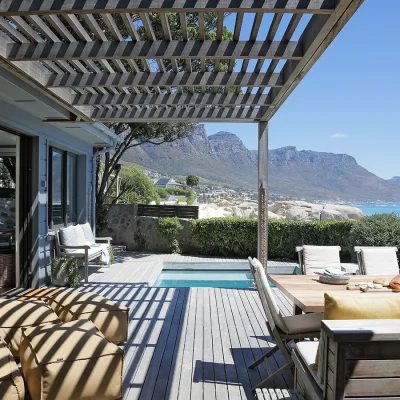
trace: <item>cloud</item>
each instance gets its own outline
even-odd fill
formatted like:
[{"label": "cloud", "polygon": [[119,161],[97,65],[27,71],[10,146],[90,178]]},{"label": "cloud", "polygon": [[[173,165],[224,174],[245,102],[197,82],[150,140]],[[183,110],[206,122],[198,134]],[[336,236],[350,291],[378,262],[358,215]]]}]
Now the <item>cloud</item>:
[{"label": "cloud", "polygon": [[336,133],[331,135],[331,139],[343,139],[347,137],[349,135],[341,133],[340,133]]}]

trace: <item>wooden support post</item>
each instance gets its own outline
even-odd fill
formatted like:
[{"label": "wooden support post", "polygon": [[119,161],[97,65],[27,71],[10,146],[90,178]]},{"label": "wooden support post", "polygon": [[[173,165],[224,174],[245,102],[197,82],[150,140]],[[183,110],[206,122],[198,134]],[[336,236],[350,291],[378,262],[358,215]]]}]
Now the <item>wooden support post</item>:
[{"label": "wooden support post", "polygon": [[258,258],[267,271],[268,238],[268,122],[259,122],[258,129],[258,205]]}]

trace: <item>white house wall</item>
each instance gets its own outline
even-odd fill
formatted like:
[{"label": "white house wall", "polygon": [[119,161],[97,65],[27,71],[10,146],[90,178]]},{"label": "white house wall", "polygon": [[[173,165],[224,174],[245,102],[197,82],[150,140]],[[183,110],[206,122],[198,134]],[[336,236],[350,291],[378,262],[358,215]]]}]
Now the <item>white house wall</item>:
[{"label": "white house wall", "polygon": [[32,286],[39,286],[49,281],[50,275],[50,265],[54,250],[54,238],[49,234],[48,207],[48,190],[49,170],[48,159],[50,146],[69,151],[78,155],[78,222],[86,222],[89,217],[88,201],[92,185],[92,159],[93,149],[92,144],[80,140],[75,136],[59,129],[54,125],[42,120],[14,105],[0,99],[0,126],[18,133],[38,137],[37,161],[38,165],[37,183],[38,189],[38,232],[39,248],[37,273],[33,273],[32,280]]}]

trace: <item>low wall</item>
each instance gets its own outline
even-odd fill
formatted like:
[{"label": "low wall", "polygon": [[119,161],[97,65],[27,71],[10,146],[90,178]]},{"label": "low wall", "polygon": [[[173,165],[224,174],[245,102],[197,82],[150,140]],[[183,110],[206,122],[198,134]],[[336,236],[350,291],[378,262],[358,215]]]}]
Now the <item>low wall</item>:
[{"label": "low wall", "polygon": [[[108,219],[108,227],[96,233],[96,236],[109,236],[113,238],[113,244],[126,246],[127,250],[132,251],[147,251],[157,253],[170,253],[166,240],[159,234],[157,224],[158,218],[137,216],[137,205],[118,204],[111,207]],[[181,250],[185,253],[191,253],[197,250],[192,244],[190,238],[190,230],[189,221],[185,219],[179,219],[184,228],[180,233],[178,238]]]},{"label": "low wall", "polygon": [[[184,254],[199,254],[232,257],[244,257],[257,254],[257,245],[258,223],[257,219],[249,219],[228,217],[196,220],[180,219],[183,229],[178,235],[179,246]],[[269,247],[268,255],[270,259],[296,259],[295,247],[303,244],[322,245],[326,246],[337,245],[341,246],[341,262],[348,262],[353,253],[351,246],[350,233],[353,225],[359,223],[355,221],[297,221],[277,220],[269,222],[268,237]],[[158,232],[158,218],[137,216],[137,205],[113,205],[108,218],[108,227],[101,232],[98,232],[98,236],[109,236],[113,238],[113,244],[125,245],[128,250],[135,251],[145,251],[157,253],[169,253],[170,251],[164,238]]]}]

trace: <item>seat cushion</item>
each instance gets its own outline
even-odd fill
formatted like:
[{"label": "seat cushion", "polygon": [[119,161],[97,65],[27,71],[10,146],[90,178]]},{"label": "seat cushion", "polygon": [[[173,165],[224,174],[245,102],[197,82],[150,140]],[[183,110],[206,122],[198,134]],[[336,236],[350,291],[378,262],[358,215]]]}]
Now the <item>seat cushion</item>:
[{"label": "seat cushion", "polygon": [[321,272],[328,268],[332,268],[336,269],[341,270],[340,259],[340,246],[315,246],[303,245],[303,256],[305,272],[307,274],[311,274],[314,272]]},{"label": "seat cushion", "polygon": [[82,319],[90,319],[95,325],[104,335],[106,339],[114,343],[119,343],[127,340],[128,320],[129,308],[94,293],[86,292],[78,292],[74,291],[61,293],[49,300],[49,304],[63,322],[67,322]]},{"label": "seat cushion", "polygon": [[[101,250],[102,250],[100,246],[96,247],[94,247],[89,249],[88,251],[88,255],[89,259],[92,259],[100,256],[101,254]],[[68,253],[71,255],[77,257],[84,257],[85,255],[85,250],[83,249],[78,249],[76,250],[72,250]]]},{"label": "seat cushion", "polygon": [[364,296],[342,296],[325,293],[325,308],[324,319],[331,320],[367,319],[396,319],[400,318],[400,296],[387,295],[375,293],[371,295],[367,294]]},{"label": "seat cushion", "polygon": [[[73,226],[71,226],[64,228],[60,228],[59,233],[60,243],[61,245],[70,246],[78,246],[78,242],[76,237],[75,230]],[[72,253],[77,250],[69,249],[65,249],[65,253]]]},{"label": "seat cushion", "polygon": [[6,343],[0,338],[0,399],[13,400],[24,400],[25,392],[24,382],[22,376],[14,359]]},{"label": "seat cushion", "polygon": [[82,228],[87,242],[94,243],[95,241],[95,239],[90,225],[88,222],[84,224],[80,224],[80,225]]},{"label": "seat cushion", "polygon": [[283,318],[288,329],[287,333],[291,334],[295,334],[315,332],[321,332],[321,321],[323,318],[323,313],[308,313],[310,314],[305,314],[289,316]]},{"label": "seat cushion", "polygon": [[37,300],[26,301],[18,300],[0,299],[0,336],[6,343],[15,358],[19,358],[20,342],[21,342],[22,330],[33,326],[53,324],[59,324],[61,321],[49,306],[45,302]]},{"label": "seat cushion", "polygon": [[323,386],[318,378],[316,369],[315,365],[315,361],[317,357],[319,342],[315,341],[301,341],[294,344],[294,348],[298,355],[313,377],[316,383],[323,389]]},{"label": "seat cushion", "polygon": [[21,366],[32,400],[52,399],[75,400],[109,400],[122,398],[123,351],[117,346],[108,342],[90,320],[80,320],[58,325],[31,328],[24,330],[21,345]]},{"label": "seat cushion", "polygon": [[391,275],[395,276],[399,274],[399,269],[397,257],[397,253],[395,248],[366,248],[361,250],[360,252],[366,275]]},{"label": "seat cushion", "polygon": [[85,235],[83,229],[81,225],[75,225],[77,226],[73,226],[77,242],[79,246],[86,245],[86,240]]}]

